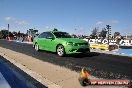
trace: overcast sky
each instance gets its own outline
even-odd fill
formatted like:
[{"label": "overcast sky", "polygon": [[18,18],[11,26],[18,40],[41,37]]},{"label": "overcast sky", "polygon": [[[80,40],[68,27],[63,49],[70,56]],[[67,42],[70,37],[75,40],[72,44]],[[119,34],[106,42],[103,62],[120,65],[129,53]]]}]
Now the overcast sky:
[{"label": "overcast sky", "polygon": [[10,30],[13,31],[17,31],[26,32],[26,30],[30,28],[34,28],[39,30],[39,32],[50,30],[50,28],[58,28],[59,30],[77,34],[91,34],[91,30],[95,27],[99,27],[100,29],[104,27],[108,24],[112,26],[112,32],[119,31],[122,35],[131,34],[132,34],[132,0],[0,0],[0,29],[3,28],[7,28],[7,24],[10,24]]}]

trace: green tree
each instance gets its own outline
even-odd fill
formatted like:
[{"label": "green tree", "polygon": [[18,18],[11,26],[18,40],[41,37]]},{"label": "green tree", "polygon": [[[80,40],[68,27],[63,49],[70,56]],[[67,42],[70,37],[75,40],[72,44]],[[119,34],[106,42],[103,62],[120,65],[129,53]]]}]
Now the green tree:
[{"label": "green tree", "polygon": [[106,38],[107,31],[104,29],[102,29],[99,35],[99,37],[102,37],[103,39]]},{"label": "green tree", "polygon": [[1,29],[2,37],[2,38],[6,39],[6,38],[8,35],[8,30],[3,29],[2,31]]},{"label": "green tree", "polygon": [[115,32],[114,34],[114,38],[117,38],[115,37],[120,36],[120,32]]},{"label": "green tree", "polygon": [[9,37],[13,37],[13,33],[9,32]]},{"label": "green tree", "polygon": [[92,31],[92,35],[94,35],[94,36],[98,34],[98,28],[96,26]]},{"label": "green tree", "polygon": [[2,32],[0,30],[0,38],[2,38]]},{"label": "green tree", "polygon": [[58,31],[58,29],[56,28],[54,28],[53,31]]},{"label": "green tree", "polygon": [[96,27],[92,30],[92,34],[90,36],[93,38],[97,38],[99,29],[100,28]]}]

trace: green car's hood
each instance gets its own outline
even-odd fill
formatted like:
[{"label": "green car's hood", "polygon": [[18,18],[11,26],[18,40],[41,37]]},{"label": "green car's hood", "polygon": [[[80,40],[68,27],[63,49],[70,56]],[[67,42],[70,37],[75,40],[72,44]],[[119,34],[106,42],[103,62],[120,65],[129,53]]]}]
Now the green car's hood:
[{"label": "green car's hood", "polygon": [[63,40],[63,41],[68,42],[79,43],[83,43],[87,41],[81,39],[75,38],[59,38],[59,40]]}]

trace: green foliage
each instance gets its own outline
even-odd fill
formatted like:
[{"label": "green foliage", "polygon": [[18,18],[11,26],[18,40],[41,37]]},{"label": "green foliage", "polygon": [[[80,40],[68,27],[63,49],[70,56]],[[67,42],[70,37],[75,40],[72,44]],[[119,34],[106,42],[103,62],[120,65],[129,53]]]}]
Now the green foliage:
[{"label": "green foliage", "polygon": [[92,30],[92,34],[90,35],[92,39],[93,38],[97,38],[98,33],[99,29],[96,27]]},{"label": "green foliage", "polygon": [[13,37],[13,33],[9,32],[9,37]]},{"label": "green foliage", "polygon": [[0,30],[0,38],[2,38],[2,32]]},{"label": "green foliage", "polygon": [[102,37],[103,39],[106,38],[107,31],[104,29],[102,29],[99,35],[99,37]]},{"label": "green foliage", "polygon": [[92,35],[95,36],[98,34],[99,29],[96,27],[92,30]]},{"label": "green foliage", "polygon": [[120,32],[115,32],[114,35],[115,39],[117,36],[120,36]]},{"label": "green foliage", "polygon": [[54,28],[53,31],[58,31],[58,29],[56,28]]}]

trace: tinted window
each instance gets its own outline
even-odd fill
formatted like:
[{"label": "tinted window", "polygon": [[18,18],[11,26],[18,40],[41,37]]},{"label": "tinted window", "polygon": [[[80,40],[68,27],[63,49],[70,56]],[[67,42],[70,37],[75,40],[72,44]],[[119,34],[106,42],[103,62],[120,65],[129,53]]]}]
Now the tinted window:
[{"label": "tinted window", "polygon": [[72,38],[71,35],[65,32],[54,32],[54,34],[56,37],[57,38]]},{"label": "tinted window", "polygon": [[46,38],[47,35],[46,32],[41,33],[38,37],[39,38]]},{"label": "tinted window", "polygon": [[54,37],[52,33],[48,32],[44,32],[42,33],[37,37],[41,38]]},{"label": "tinted window", "polygon": [[46,38],[48,37],[50,37],[54,38],[54,35],[52,33],[48,32],[47,31],[46,35],[47,33]]}]

